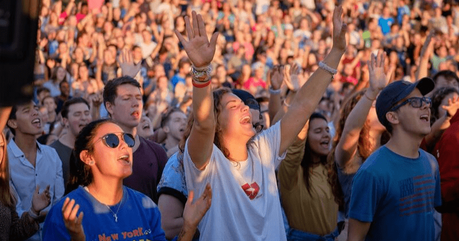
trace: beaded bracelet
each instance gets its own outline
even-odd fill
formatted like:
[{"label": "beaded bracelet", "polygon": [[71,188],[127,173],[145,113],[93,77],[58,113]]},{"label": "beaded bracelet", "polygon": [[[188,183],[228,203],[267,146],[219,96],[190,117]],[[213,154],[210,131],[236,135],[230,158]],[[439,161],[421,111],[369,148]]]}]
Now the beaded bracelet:
[{"label": "beaded bracelet", "polygon": [[273,90],[275,89],[269,88],[270,95],[271,94],[280,94],[281,93],[281,89]]},{"label": "beaded bracelet", "polygon": [[324,70],[328,72],[333,75],[335,75],[337,72],[337,70],[329,66],[321,61],[319,63],[319,67]]},{"label": "beaded bracelet", "polygon": [[212,69],[211,65],[205,66],[206,67],[197,68],[193,65],[191,68],[192,75],[192,79],[195,81],[200,82],[205,82],[209,80],[211,75]]}]

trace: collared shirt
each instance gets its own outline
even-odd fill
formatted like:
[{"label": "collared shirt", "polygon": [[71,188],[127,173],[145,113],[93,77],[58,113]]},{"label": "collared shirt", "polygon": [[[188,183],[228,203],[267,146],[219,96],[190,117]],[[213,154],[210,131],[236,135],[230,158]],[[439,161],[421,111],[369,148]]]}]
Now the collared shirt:
[{"label": "collared shirt", "polygon": [[[37,148],[36,163],[35,167],[27,160],[23,152],[12,139],[8,145],[8,154],[10,169],[10,183],[17,192],[18,200],[16,208],[18,214],[21,216],[23,212],[27,212],[31,208],[33,194],[38,184],[40,187],[39,193],[43,192],[49,184],[50,188],[51,204],[42,211],[49,211],[52,205],[58,201],[64,194],[64,186],[62,168],[62,163],[55,149],[48,146],[42,145],[37,142]],[[41,240],[41,230],[43,225],[41,223],[40,228],[40,232],[38,232],[28,240]]]}]

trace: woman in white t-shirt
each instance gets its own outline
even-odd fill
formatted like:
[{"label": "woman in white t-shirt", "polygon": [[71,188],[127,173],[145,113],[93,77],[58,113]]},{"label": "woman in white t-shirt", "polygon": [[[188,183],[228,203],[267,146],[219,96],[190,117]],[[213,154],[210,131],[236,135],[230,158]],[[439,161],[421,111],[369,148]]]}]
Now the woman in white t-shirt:
[{"label": "woman in white t-shirt", "polygon": [[[188,190],[193,190],[198,193],[203,192],[207,183],[211,183],[213,194],[212,206],[199,224],[202,240],[287,240],[283,224],[276,180],[275,171],[289,145],[291,145],[313,111],[327,87],[346,48],[345,34],[346,28],[341,19],[343,9],[339,6],[334,14],[333,47],[330,53],[319,66],[321,66],[298,92],[297,98],[293,100],[288,111],[280,122],[257,135],[251,121],[252,117],[248,107],[228,89],[219,89],[212,92],[210,85],[210,65],[214,55],[218,33],[213,34],[209,43],[202,16],[193,13],[193,26],[188,17],[185,17],[188,41],[177,30],[176,33],[193,65],[192,71],[193,81],[193,114],[195,119],[190,136],[185,147],[184,158],[184,166]],[[282,68],[276,68],[276,74],[283,75]],[[276,95],[279,91],[273,90],[271,94]]]}]

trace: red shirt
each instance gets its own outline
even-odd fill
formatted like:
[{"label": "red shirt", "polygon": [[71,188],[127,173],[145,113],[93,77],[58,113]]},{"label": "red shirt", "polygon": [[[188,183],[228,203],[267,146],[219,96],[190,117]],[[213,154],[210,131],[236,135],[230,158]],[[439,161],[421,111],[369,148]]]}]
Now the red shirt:
[{"label": "red shirt", "polygon": [[442,215],[443,222],[442,227],[442,233],[441,240],[459,240],[459,159],[459,110],[450,121],[450,127],[445,130],[441,138],[436,145],[433,153],[436,157],[438,161],[441,180],[442,208],[444,212]]}]

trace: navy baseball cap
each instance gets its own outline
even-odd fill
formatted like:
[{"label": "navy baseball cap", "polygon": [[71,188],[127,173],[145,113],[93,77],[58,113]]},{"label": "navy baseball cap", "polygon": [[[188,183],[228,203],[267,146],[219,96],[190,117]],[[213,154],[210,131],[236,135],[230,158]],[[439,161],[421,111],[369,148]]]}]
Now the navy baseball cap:
[{"label": "navy baseball cap", "polygon": [[386,113],[390,111],[396,104],[408,96],[415,88],[419,89],[422,95],[425,95],[433,90],[435,86],[435,84],[431,78],[426,77],[414,83],[402,80],[393,82],[384,88],[380,93],[376,101],[376,110],[379,121],[386,127],[389,123],[386,118]]},{"label": "navy baseball cap", "polygon": [[232,93],[239,97],[244,103],[245,105],[249,106],[250,109],[259,110],[260,110],[260,108],[259,104],[253,95],[248,92],[244,90],[236,89],[232,89]]}]

